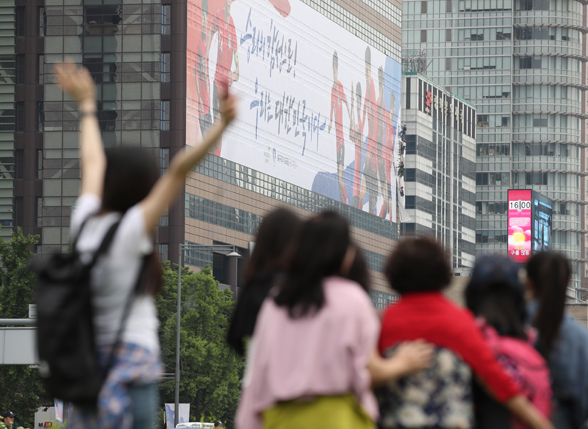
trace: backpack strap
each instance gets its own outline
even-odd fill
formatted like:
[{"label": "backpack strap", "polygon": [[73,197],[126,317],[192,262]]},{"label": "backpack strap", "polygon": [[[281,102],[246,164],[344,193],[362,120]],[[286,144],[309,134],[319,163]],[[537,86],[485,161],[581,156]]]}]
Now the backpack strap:
[{"label": "backpack strap", "polygon": [[115,234],[120,224],[120,220],[118,220],[110,227],[103,239],[101,244],[98,249],[95,253],[89,266],[92,267],[96,264],[100,256],[107,252],[111,244]]},{"label": "backpack strap", "polygon": [[77,234],[71,239],[71,253],[77,253],[77,249],[76,247],[78,239],[87,223],[92,216],[91,214],[90,216],[86,217],[82,223],[79,229]]}]

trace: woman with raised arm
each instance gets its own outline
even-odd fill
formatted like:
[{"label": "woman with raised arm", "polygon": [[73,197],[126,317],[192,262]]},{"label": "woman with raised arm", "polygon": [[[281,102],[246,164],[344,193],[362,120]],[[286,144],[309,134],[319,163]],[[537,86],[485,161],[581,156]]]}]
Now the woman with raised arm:
[{"label": "woman with raised arm", "polygon": [[[161,372],[158,327],[154,298],[161,285],[161,270],[154,252],[153,233],[161,214],[176,197],[188,173],[205,155],[235,116],[235,101],[225,96],[221,103],[222,115],[196,148],[176,155],[170,164],[169,171],[160,178],[156,159],[140,149],[117,148],[104,151],[96,113],[95,85],[88,71],[68,62],[56,67],[57,82],[61,89],[79,103],[80,119],[81,192],[71,218],[70,235],[76,238],[75,247],[83,258],[91,258],[108,232],[114,233],[109,249],[92,269],[91,280],[95,341],[101,366],[107,374],[99,399],[97,411],[75,408],[70,418],[70,428],[137,428],[154,428],[158,404],[156,382]],[[116,343],[118,347],[110,363],[110,353]],[[119,329],[124,326],[119,340]],[[131,304],[125,309],[127,301]]]}]

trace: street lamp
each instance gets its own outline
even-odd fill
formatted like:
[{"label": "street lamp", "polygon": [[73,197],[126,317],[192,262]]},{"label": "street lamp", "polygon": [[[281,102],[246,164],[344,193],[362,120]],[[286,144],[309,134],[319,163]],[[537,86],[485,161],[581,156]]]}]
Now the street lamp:
[{"label": "street lamp", "polygon": [[177,322],[176,345],[176,358],[175,381],[175,400],[174,423],[175,428],[179,422],[179,395],[180,373],[180,326],[181,320],[180,316],[181,304],[181,275],[183,258],[185,250],[200,250],[214,252],[230,252],[225,255],[235,262],[232,271],[231,286],[235,288],[234,293],[236,293],[237,279],[237,259],[242,256],[238,253],[237,254],[235,245],[208,245],[186,244],[180,243],[178,257],[178,275],[177,298]]}]

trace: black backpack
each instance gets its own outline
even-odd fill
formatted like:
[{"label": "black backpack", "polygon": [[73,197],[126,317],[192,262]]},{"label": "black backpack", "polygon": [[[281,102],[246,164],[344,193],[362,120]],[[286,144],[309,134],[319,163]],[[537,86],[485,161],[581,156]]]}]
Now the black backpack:
[{"label": "black backpack", "polygon": [[[35,300],[37,307],[37,349],[40,363],[39,372],[48,395],[87,408],[95,408],[102,385],[113,363],[131,303],[140,282],[147,258],[145,258],[137,282],[126,303],[120,327],[105,370],[100,369],[97,357],[94,332],[91,281],[91,271],[101,256],[107,252],[120,222],[117,222],[110,227],[97,251],[89,262],[84,262],[74,243],[70,254],[56,254],[46,259],[33,262],[32,267],[38,276],[35,291]],[[85,221],[80,230],[84,229]]]}]

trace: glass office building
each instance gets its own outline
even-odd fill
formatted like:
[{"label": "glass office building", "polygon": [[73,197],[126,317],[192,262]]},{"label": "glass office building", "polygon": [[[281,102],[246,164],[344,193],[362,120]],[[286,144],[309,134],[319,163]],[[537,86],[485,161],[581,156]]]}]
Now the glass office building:
[{"label": "glass office building", "polygon": [[507,235],[507,193],[508,188],[536,190],[554,200],[554,248],[563,252],[571,259],[573,268],[573,286],[578,288],[586,277],[585,264],[585,194],[586,98],[586,42],[585,2],[573,0],[462,0],[409,1],[403,2],[403,47],[408,65],[416,50],[423,59],[428,77],[477,107],[476,220],[476,247],[478,253],[493,250],[506,253]]},{"label": "glass office building", "polygon": [[404,73],[403,80],[402,120],[406,128],[405,191],[406,209],[412,220],[401,224],[401,231],[404,235],[433,236],[446,247],[450,254],[455,275],[469,274],[475,260],[475,212],[476,108],[418,73]]},{"label": "glass office building", "polygon": [[[76,105],[54,84],[53,67],[68,57],[89,69],[97,85],[99,123],[105,146],[110,147],[125,145],[150,150],[159,158],[162,173],[168,168],[170,158],[186,148],[186,130],[192,118],[186,115],[186,90],[194,81],[194,66],[188,67],[187,41],[191,24],[202,19],[192,14],[187,0],[17,0],[0,4],[0,170],[0,236],[9,237],[14,227],[21,227],[25,234],[40,234],[37,254],[68,252],[70,215],[79,191],[80,179],[78,114]],[[386,256],[398,240],[400,225],[319,193],[214,154],[209,154],[204,162],[193,171],[182,194],[161,218],[156,233],[157,249],[162,260],[178,261],[180,243],[236,246],[240,255],[246,257],[260,222],[268,210],[285,205],[305,218],[326,208],[335,208],[348,216],[352,225],[354,239],[366,249],[367,264],[372,272],[374,306],[382,307],[395,298],[381,273]],[[295,4],[294,10],[303,10],[344,32],[347,36],[396,62],[400,80],[401,22],[401,1],[371,0],[359,3],[305,0]],[[226,255],[205,251],[186,251],[184,262],[194,268],[212,263],[215,276],[221,283],[227,283],[231,268],[226,267]],[[225,6],[225,1],[208,1],[211,22]],[[332,79],[332,50],[327,54],[328,76]],[[241,54],[241,69],[243,74],[247,55]],[[337,40],[330,39],[328,45],[337,46]],[[379,71],[374,66],[373,75],[376,79]]]}]

